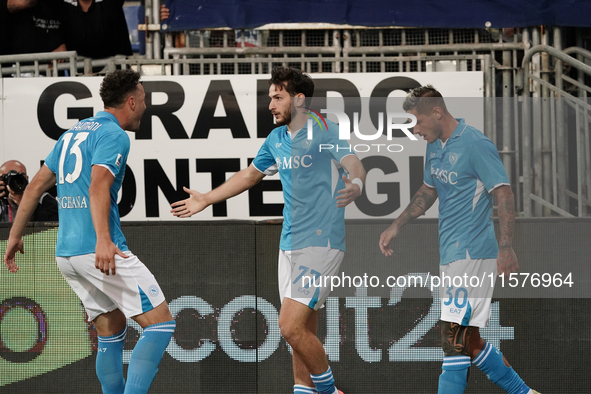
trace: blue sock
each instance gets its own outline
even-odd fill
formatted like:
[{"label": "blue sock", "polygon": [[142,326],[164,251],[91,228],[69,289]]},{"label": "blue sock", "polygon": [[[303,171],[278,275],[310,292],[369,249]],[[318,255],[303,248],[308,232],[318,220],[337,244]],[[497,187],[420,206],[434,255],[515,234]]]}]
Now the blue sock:
[{"label": "blue sock", "polygon": [[125,381],[123,375],[123,362],[122,357],[126,334],[127,326],[122,331],[114,335],[105,337],[98,336],[98,350],[96,360],[96,372],[102,387],[103,394],[120,394],[124,393],[125,387]]},{"label": "blue sock", "polygon": [[446,356],[443,361],[442,372],[439,379],[438,394],[462,394],[466,388],[467,382],[467,375],[470,364],[470,356]]},{"label": "blue sock", "polygon": [[472,363],[476,366],[494,383],[510,394],[524,394],[528,393],[530,389],[513,369],[505,365],[501,352],[489,343],[486,343],[486,345],[474,359]]},{"label": "blue sock", "polygon": [[158,366],[174,332],[176,324],[174,320],[156,324],[145,327],[143,333],[134,349],[130,358],[125,394],[143,394],[147,393],[154,378],[158,370]]},{"label": "blue sock", "polygon": [[318,375],[310,375],[313,382],[314,383],[319,394],[339,394],[335,387],[335,381],[330,366],[326,372]]},{"label": "blue sock", "polygon": [[294,386],[294,394],[316,394],[318,393],[315,388],[297,384],[295,385]]}]

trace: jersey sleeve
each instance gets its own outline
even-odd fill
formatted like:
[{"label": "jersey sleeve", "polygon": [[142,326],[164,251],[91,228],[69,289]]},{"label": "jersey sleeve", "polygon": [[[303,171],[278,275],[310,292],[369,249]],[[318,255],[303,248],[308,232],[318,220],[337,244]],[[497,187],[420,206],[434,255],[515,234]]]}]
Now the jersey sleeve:
[{"label": "jersey sleeve", "polygon": [[91,165],[100,165],[106,167],[114,176],[118,175],[120,171],[124,170],[130,148],[130,143],[128,135],[123,132],[115,132],[113,133],[104,133],[97,139],[91,163]]},{"label": "jersey sleeve", "polygon": [[53,173],[57,173],[58,166],[60,153],[60,147],[62,147],[62,138],[60,138],[57,142],[52,150],[46,158],[44,163]]},{"label": "jersey sleeve", "polygon": [[269,142],[271,135],[269,135],[259,150],[255,158],[252,163],[256,169],[265,175],[269,176],[278,173],[278,168],[277,163],[269,147],[270,142]]},{"label": "jersey sleeve", "polygon": [[433,181],[433,178],[431,172],[431,167],[429,159],[430,154],[430,150],[428,145],[425,156],[425,162],[424,175],[423,180],[424,184],[431,188],[435,188],[436,187]]},{"label": "jersey sleeve", "polygon": [[504,167],[500,158],[496,147],[493,142],[487,139],[481,139],[475,142],[471,150],[470,161],[474,174],[484,185],[487,191],[491,191],[495,188],[501,185],[508,185],[510,184]]}]

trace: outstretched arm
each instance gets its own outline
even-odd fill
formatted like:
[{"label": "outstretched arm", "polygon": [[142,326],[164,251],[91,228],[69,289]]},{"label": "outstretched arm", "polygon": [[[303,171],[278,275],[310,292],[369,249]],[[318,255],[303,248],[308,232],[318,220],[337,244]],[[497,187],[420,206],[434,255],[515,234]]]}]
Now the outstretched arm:
[{"label": "outstretched arm", "polygon": [[435,188],[431,188],[424,184],[423,184],[413,197],[409,204],[403,212],[392,224],[392,225],[381,234],[379,245],[380,249],[385,256],[391,256],[394,252],[390,247],[391,240],[397,236],[401,228],[426,212],[431,207],[438,197],[437,191]]},{"label": "outstretched arm", "polygon": [[508,275],[515,272],[519,269],[518,261],[512,246],[512,242],[514,230],[515,214],[515,205],[513,193],[509,185],[503,185],[494,189],[492,193],[497,200],[499,223],[500,232],[499,245],[499,252],[497,258],[497,269],[499,275],[503,274]]},{"label": "outstretched arm", "polygon": [[4,263],[12,274],[18,271],[18,267],[15,262],[15,255],[17,251],[24,253],[22,238],[26,225],[34,211],[42,194],[56,183],[56,179],[55,175],[45,164],[34,177],[30,184],[26,188],[24,193],[16,216],[11,229],[4,258]]},{"label": "outstretched arm", "polygon": [[240,171],[223,184],[208,193],[203,194],[185,187],[183,189],[191,196],[184,200],[178,201],[172,204],[171,213],[175,216],[184,218],[189,217],[201,211],[211,205],[220,202],[237,195],[249,189],[263,179],[266,175],[257,170],[252,163],[249,167]]}]

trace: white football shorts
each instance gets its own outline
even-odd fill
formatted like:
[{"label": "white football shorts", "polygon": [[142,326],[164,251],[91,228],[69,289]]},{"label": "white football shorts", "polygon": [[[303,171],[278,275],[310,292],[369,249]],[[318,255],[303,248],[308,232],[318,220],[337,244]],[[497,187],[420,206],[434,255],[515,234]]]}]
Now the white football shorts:
[{"label": "white football shorts", "polygon": [[165,298],[155,278],[145,265],[132,252],[123,252],[130,257],[125,258],[115,255],[116,275],[106,275],[95,267],[95,253],[68,257],[56,257],[57,264],[63,276],[82,302],[87,312],[89,321],[93,320],[99,315],[119,308],[127,318],[132,317],[149,311],[164,302]]},{"label": "white football shorts", "polygon": [[464,326],[486,327],[490,317],[491,305],[491,300],[497,276],[497,259],[472,259],[468,258],[440,266],[440,286],[441,320],[460,324]]},{"label": "white football shorts", "polygon": [[[278,279],[281,302],[286,297],[306,305],[312,309],[319,310],[330,293],[330,277],[340,273],[340,266],[344,257],[344,251],[327,247],[308,247],[299,250],[287,251],[280,250],[278,261]],[[326,281],[325,277],[329,277]]]}]

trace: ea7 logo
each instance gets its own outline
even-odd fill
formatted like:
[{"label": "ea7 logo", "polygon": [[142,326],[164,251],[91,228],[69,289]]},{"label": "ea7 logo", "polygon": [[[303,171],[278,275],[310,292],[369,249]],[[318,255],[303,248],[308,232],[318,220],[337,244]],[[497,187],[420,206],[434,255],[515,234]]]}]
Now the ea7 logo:
[{"label": "ea7 logo", "polygon": [[[416,125],[417,120],[414,115],[407,113],[395,113],[387,112],[387,140],[392,140],[392,131],[396,129],[402,130],[409,139],[416,141],[417,139],[409,129]],[[323,109],[319,112],[327,114],[333,114],[337,117],[339,126],[339,140],[349,140],[351,132],[350,121],[349,117],[345,112],[329,109]],[[366,135],[359,132],[359,113],[355,112],[353,123],[353,133],[361,140],[377,140],[383,134],[384,126],[382,113],[379,113],[379,126],[375,134]],[[309,117],[307,124],[308,131],[307,136],[308,139],[313,139],[313,129],[314,121]],[[394,119],[411,119],[411,123],[394,123]]]}]

